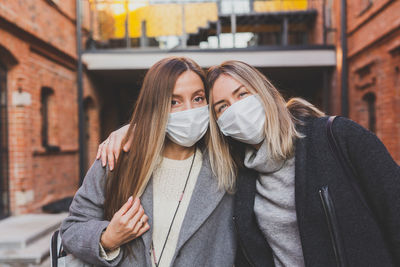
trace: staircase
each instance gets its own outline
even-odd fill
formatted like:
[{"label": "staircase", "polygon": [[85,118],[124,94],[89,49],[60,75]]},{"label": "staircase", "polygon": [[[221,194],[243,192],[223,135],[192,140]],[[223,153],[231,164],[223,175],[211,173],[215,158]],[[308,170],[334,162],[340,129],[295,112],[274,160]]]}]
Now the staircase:
[{"label": "staircase", "polygon": [[69,214],[65,213],[59,214],[30,214],[10,217],[0,221],[0,267],[31,267],[35,266],[46,267],[50,266],[49,255],[50,240],[53,232],[59,228],[61,221]]}]

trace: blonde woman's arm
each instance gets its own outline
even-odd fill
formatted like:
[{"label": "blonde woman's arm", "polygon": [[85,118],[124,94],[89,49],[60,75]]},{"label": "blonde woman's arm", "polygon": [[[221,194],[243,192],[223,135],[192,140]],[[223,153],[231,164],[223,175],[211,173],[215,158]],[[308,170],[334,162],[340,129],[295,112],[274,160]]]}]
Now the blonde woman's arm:
[{"label": "blonde woman's arm", "polygon": [[354,122],[348,119],[340,117],[335,123],[333,130],[338,143],[342,148],[343,154],[348,156],[348,160],[352,165],[357,175],[357,182],[359,183],[365,198],[375,218],[380,226],[388,248],[394,257],[395,266],[400,266],[400,232],[399,228],[400,222],[400,167],[394,160],[382,142],[378,139],[376,135]]},{"label": "blonde woman's arm", "polygon": [[[126,135],[128,131],[130,125],[128,124],[111,133],[106,140],[99,145],[97,154],[95,159],[100,159],[103,167],[108,163],[111,172],[114,168],[114,164],[118,159],[121,149],[122,142]],[[123,152],[128,152],[131,144],[132,137],[128,139],[128,141],[122,148]]]}]

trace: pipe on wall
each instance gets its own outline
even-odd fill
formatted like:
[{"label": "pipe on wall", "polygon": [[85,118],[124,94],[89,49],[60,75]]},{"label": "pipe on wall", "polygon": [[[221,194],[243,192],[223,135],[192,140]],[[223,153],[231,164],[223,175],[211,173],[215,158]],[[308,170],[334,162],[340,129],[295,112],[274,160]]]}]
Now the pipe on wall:
[{"label": "pipe on wall", "polygon": [[83,98],[83,75],[82,52],[82,11],[81,0],[76,0],[76,28],[77,50],[77,54],[78,58],[77,63],[77,86],[78,116],[78,120],[79,142],[79,172],[80,176],[79,185],[81,185],[83,181],[85,174],[86,169],[85,168],[85,164],[84,157],[85,153],[84,142],[84,121]]},{"label": "pipe on wall", "polygon": [[348,87],[348,73],[347,50],[348,52],[347,45],[347,11],[346,0],[341,0],[341,41],[342,53],[342,57],[341,84],[341,88],[342,86],[341,95],[341,115],[347,117],[349,116],[349,110]]}]

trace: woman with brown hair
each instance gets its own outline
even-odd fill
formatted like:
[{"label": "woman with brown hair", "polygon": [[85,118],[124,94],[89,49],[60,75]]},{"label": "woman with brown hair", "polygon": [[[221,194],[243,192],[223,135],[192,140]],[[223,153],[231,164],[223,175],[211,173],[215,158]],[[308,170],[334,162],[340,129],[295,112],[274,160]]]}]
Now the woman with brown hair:
[{"label": "woman with brown hair", "polygon": [[70,215],[63,221],[60,232],[65,250],[80,259],[93,265],[113,266],[233,266],[236,247],[232,218],[233,206],[233,197],[225,192],[231,188],[212,174],[208,157],[204,144],[207,134],[209,115],[204,83],[206,79],[201,68],[189,58],[165,58],[152,66],[146,75],[131,119],[127,137],[132,135],[133,129],[135,138],[129,141],[129,152],[121,155],[114,170],[110,172],[97,160],[88,172],[81,187],[76,194],[70,208]]},{"label": "woman with brown hair", "polygon": [[239,243],[235,266],[400,266],[400,197],[400,168],[377,137],[349,119],[329,117],[305,100],[296,98],[286,102],[275,87],[259,71],[245,63],[237,61],[228,61],[209,69],[207,79],[210,92],[210,136],[208,143],[211,166],[217,176],[236,183],[234,217]]}]

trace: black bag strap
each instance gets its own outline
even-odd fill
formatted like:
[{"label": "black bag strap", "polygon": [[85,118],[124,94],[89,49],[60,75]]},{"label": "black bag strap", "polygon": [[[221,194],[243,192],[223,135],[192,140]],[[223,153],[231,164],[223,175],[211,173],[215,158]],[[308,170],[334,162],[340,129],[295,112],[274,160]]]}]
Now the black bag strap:
[{"label": "black bag strap", "polygon": [[336,159],[339,163],[344,171],[347,178],[354,191],[358,196],[361,201],[367,209],[373,218],[375,218],[372,212],[360,187],[358,183],[357,174],[354,168],[348,160],[344,156],[343,152],[337,142],[333,133],[333,126],[334,120],[339,116],[329,116],[326,127],[327,132],[327,136],[330,148]]}]

